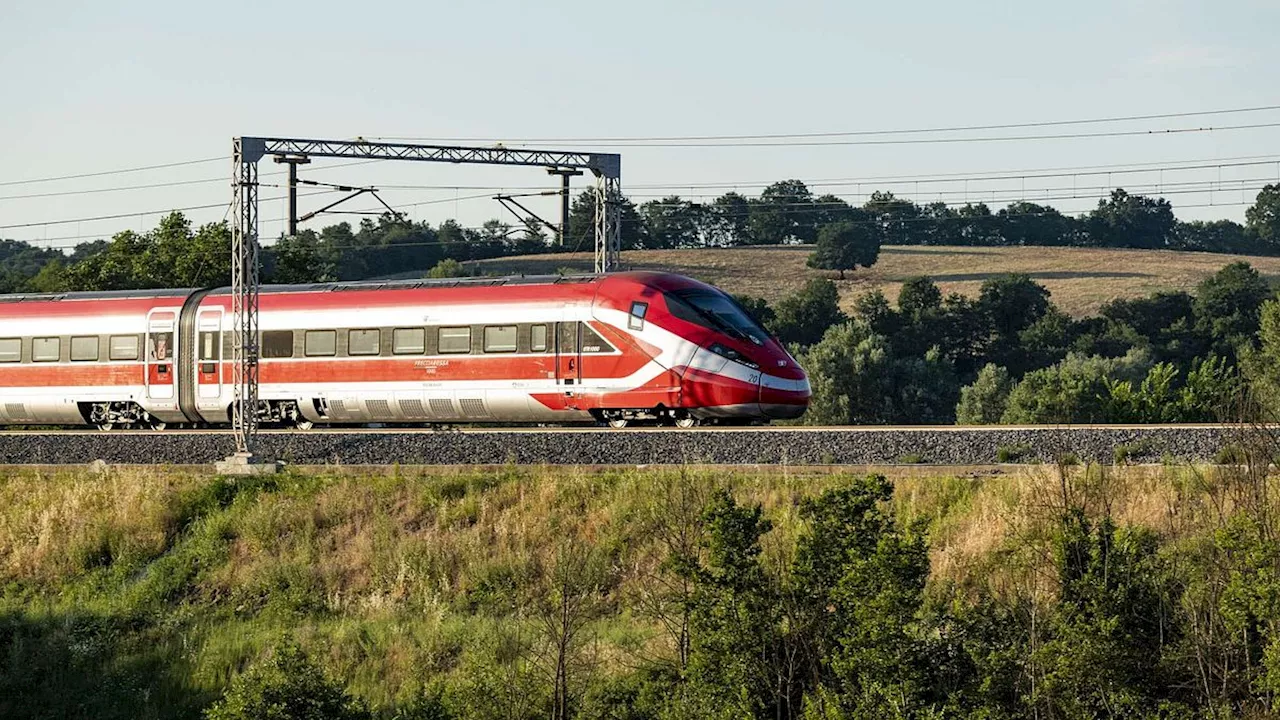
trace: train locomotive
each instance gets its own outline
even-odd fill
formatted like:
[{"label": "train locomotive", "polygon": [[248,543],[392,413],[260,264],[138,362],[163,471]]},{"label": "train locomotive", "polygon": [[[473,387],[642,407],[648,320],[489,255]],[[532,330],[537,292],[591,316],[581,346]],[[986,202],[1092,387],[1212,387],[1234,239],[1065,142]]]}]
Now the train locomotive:
[{"label": "train locomotive", "polygon": [[[259,303],[259,418],[262,424],[303,428],[322,425],[600,422],[616,427],[642,423],[687,427],[702,423],[746,424],[801,416],[809,403],[810,383],[792,355],[729,296],[712,286],[672,273],[628,272],[603,275],[450,279],[264,286]],[[101,429],[228,425],[234,400],[232,298],[229,288],[214,288],[0,296],[0,425],[91,425]]]}]

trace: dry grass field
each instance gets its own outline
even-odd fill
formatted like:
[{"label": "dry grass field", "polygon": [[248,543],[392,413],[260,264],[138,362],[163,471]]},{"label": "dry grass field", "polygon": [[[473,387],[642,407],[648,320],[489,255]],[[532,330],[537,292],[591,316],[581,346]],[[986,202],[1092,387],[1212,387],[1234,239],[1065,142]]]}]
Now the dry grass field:
[{"label": "dry grass field", "polygon": [[[1026,273],[1050,289],[1055,304],[1076,317],[1091,314],[1110,299],[1143,296],[1158,290],[1188,290],[1224,265],[1237,260],[1247,260],[1273,282],[1280,277],[1280,257],[1256,257],[1190,252],[1056,247],[958,247],[892,246],[883,248],[878,263],[870,269],[847,273],[845,280],[838,280],[835,273],[811,270],[805,264],[811,248],[802,246],[766,246],[746,248],[630,251],[623,254],[623,262],[628,268],[677,272],[707,281],[734,293],[763,297],[771,302],[799,288],[810,277],[826,276],[837,280],[846,308],[862,293],[878,287],[893,301],[903,280],[918,275],[933,276],[945,293],[954,292],[976,295],[982,282],[992,275],[1010,272]],[[589,253],[534,256],[496,259],[473,264],[485,274],[552,274],[562,267],[588,272],[593,259]]]}]

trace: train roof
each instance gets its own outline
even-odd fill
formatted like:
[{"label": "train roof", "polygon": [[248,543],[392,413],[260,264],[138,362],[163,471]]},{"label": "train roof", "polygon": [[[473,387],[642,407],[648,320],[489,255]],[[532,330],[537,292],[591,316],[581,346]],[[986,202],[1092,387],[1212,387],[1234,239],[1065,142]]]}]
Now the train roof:
[{"label": "train roof", "polygon": [[[405,290],[435,288],[476,287],[553,284],[578,284],[594,282],[607,277],[602,274],[578,274],[574,275],[522,275],[498,277],[473,277],[382,281],[378,280],[282,285],[262,285],[261,294],[382,290]],[[0,295],[0,303],[141,299],[148,298],[187,297],[195,289],[163,289],[139,290],[14,294]],[[664,277],[674,277],[666,273],[648,272],[626,272],[612,275],[644,281]],[[212,290],[210,295],[230,295],[231,287],[224,286]]]}]

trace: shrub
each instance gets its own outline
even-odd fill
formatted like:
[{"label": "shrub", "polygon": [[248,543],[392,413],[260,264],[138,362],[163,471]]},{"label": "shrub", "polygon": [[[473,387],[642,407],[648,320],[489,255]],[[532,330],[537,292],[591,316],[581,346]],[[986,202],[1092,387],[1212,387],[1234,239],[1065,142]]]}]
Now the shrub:
[{"label": "shrub", "polygon": [[275,647],[270,658],[235,678],[224,697],[206,711],[206,720],[364,720],[371,717],[362,704],[347,695],[342,687],[326,678],[321,670],[310,662],[300,648],[292,642],[282,642]]},{"label": "shrub", "polygon": [[1000,446],[997,450],[997,460],[1001,463],[1014,463],[1021,462],[1026,458],[1030,456],[1032,452],[1032,448],[1026,444],[1019,443],[1019,444]]}]

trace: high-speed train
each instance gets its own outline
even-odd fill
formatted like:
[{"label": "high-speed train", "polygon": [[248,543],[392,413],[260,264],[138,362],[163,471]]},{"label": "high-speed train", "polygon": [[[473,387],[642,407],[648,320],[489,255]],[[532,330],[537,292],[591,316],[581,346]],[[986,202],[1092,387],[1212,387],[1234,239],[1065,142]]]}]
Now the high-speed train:
[{"label": "high-speed train", "polygon": [[[618,428],[636,422],[689,426],[703,422],[746,423],[801,416],[807,407],[811,389],[805,374],[785,348],[721,290],[682,276],[648,271],[601,275],[456,279],[265,286],[259,303],[259,421],[306,429],[316,424],[607,423]],[[0,296],[0,424],[92,425],[101,428],[163,428],[170,424],[219,425],[229,423],[234,396],[232,358],[234,332],[229,288]]]}]

